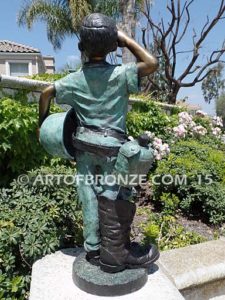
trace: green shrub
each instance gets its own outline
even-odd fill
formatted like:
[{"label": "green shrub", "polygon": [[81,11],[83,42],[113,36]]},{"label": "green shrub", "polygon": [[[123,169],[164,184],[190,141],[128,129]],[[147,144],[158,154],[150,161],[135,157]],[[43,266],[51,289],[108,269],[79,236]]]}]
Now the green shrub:
[{"label": "green shrub", "polygon": [[[23,104],[20,102],[9,98],[0,100],[0,134],[1,138],[0,147],[0,171],[1,175],[0,182],[0,186],[5,185],[17,175],[47,162],[51,159],[44,150],[37,140],[36,134],[38,119],[37,104]],[[53,108],[54,111],[59,111],[59,108]]]},{"label": "green shrub", "polygon": [[147,223],[143,227],[144,241],[143,239],[144,244],[153,243],[157,245],[160,250],[166,250],[178,248],[187,246],[199,243],[206,241],[206,238],[196,233],[197,232],[188,231],[181,225],[177,221],[175,217],[171,216],[167,216],[162,214],[150,213]]},{"label": "green shrub", "polygon": [[144,131],[150,131],[154,133],[159,136],[164,136],[168,134],[168,127],[174,127],[177,122],[177,116],[172,117],[168,117],[166,113],[162,111],[162,109],[152,101],[145,101],[141,102],[137,102],[132,105],[132,110],[128,113],[127,118],[127,126],[128,134],[134,137],[136,137]]},{"label": "green shrub", "polygon": [[160,202],[162,203],[163,207],[163,211],[165,215],[174,215],[176,212],[178,208],[180,201],[178,197],[176,195],[167,193],[163,193],[160,197]]},{"label": "green shrub", "polygon": [[196,115],[193,117],[193,121],[198,125],[200,125],[207,129],[207,132],[211,132],[211,125],[212,123],[211,118],[206,116],[204,117]]},{"label": "green shrub", "polygon": [[201,143],[202,144],[206,145],[212,148],[212,149],[219,150],[225,152],[225,144],[221,139],[211,135],[206,134],[208,135],[206,135],[198,138],[198,139]]},{"label": "green shrub", "polygon": [[50,184],[46,181],[40,182],[40,176],[45,179],[48,174],[64,175],[74,175],[74,168],[66,166],[60,166],[56,167],[45,167],[29,172],[30,183],[25,185],[21,185],[18,180],[14,180],[9,189],[0,189],[0,207],[1,205],[0,217],[0,296],[4,299],[24,299],[29,287],[30,274],[32,265],[36,260],[47,254],[55,251],[60,248],[73,247],[76,245],[81,245],[83,241],[82,234],[82,215],[78,201],[75,187],[72,185],[66,186],[57,180]]},{"label": "green shrub", "polygon": [[180,203],[180,208],[186,213],[197,217],[202,219],[207,222],[208,221],[213,224],[218,225],[223,224],[225,220],[225,188],[224,184],[218,183],[212,183],[214,184],[204,186],[197,184],[192,186],[192,188],[185,189],[181,189],[180,193],[184,194],[183,200]]},{"label": "green shrub", "polygon": [[[181,141],[173,145],[171,149],[171,153],[168,158],[159,162],[154,174],[155,176],[154,195],[157,204],[163,204],[160,207],[168,212],[168,204],[174,209],[177,205],[186,215],[201,218],[214,224],[219,224],[225,221],[225,156],[223,151],[212,149],[212,147],[193,140]],[[172,197],[171,195],[175,195],[177,198]]]},{"label": "green shrub", "polygon": [[68,73],[51,74],[43,73],[45,74],[39,74],[31,76],[29,76],[27,77],[35,80],[38,80],[50,82],[53,82],[62,78],[66,76]]}]

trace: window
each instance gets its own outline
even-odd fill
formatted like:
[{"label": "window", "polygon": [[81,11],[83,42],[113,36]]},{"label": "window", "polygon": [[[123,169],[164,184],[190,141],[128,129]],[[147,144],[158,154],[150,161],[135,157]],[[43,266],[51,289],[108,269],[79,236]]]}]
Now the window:
[{"label": "window", "polygon": [[14,62],[16,63],[9,63],[10,71],[10,75],[13,76],[25,76],[29,75],[29,64],[27,63],[18,63]]}]

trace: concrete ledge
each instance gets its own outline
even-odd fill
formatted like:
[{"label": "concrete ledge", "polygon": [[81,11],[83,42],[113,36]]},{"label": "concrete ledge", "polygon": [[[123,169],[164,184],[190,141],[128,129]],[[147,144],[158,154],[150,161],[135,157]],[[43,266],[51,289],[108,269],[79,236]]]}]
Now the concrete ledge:
[{"label": "concrete ledge", "polygon": [[211,282],[198,286],[197,286],[190,288],[185,289],[181,291],[183,295],[186,300],[209,300],[207,299],[214,300],[225,300],[225,279],[221,280],[219,280]]},{"label": "concrete ledge", "polygon": [[185,297],[185,299],[192,299],[190,300],[199,299],[213,299],[213,296],[225,297],[225,240],[220,240],[206,242],[188,247],[166,251],[161,253],[160,263],[163,270]]},{"label": "concrete ledge", "polygon": [[[32,300],[87,300],[93,300],[98,299],[105,300],[113,297],[102,297],[91,295],[77,288],[73,282],[72,277],[72,269],[73,263],[76,258],[82,251],[82,249],[64,249],[66,250],[59,251],[53,254],[45,256],[43,259],[39,260],[33,265],[32,272],[32,277],[30,295],[29,299]],[[128,300],[147,300],[151,299],[158,300],[180,300],[184,299],[176,287],[171,282],[158,266],[155,263],[149,271],[148,281],[146,285],[140,290],[128,295],[117,297],[115,299]]]},{"label": "concrete ledge", "polygon": [[161,254],[160,263],[167,274],[171,277],[175,284],[178,289],[180,290],[194,286],[204,284],[208,282],[224,279],[225,277],[225,240],[216,240],[207,242],[187,247],[162,252]]}]

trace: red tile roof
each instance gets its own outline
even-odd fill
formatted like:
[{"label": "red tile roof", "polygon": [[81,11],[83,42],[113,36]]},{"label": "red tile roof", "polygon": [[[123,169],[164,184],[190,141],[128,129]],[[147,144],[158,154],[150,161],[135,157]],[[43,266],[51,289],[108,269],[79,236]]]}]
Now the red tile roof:
[{"label": "red tile roof", "polygon": [[32,47],[21,44],[20,44],[13,42],[5,40],[0,40],[0,52],[15,53],[40,53],[40,50]]}]

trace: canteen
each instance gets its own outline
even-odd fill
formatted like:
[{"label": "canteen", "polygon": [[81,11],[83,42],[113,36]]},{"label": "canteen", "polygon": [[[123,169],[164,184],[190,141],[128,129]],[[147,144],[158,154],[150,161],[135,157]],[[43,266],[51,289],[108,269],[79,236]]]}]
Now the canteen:
[{"label": "canteen", "polygon": [[[114,168],[113,174],[120,178],[120,185],[127,186],[126,187],[139,185],[141,176],[146,177],[154,161],[154,151],[151,147],[149,143],[149,139],[147,135],[143,134],[138,137],[138,140],[129,141],[125,143],[120,147],[116,162]],[[131,180],[127,182],[126,179],[130,179]],[[132,183],[131,181],[132,178]]]}]

